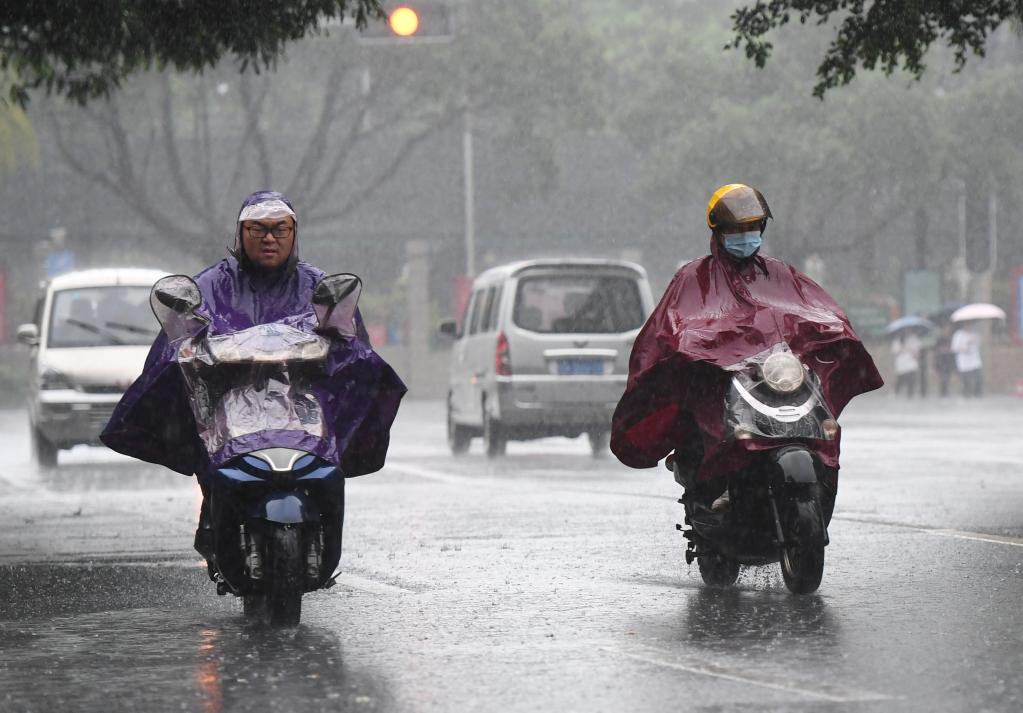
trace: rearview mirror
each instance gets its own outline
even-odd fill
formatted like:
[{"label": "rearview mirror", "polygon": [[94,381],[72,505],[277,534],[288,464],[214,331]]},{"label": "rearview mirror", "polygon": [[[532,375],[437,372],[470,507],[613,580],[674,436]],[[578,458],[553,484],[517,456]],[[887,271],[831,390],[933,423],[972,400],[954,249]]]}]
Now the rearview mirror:
[{"label": "rearview mirror", "polygon": [[343,336],[352,337],[357,335],[355,316],[362,287],[361,278],[348,272],[324,277],[316,286],[312,299],[314,311],[321,329],[334,331]]},{"label": "rearview mirror", "polygon": [[183,275],[172,275],[160,279],[153,286],[150,297],[150,304],[154,314],[171,341],[196,335],[208,322],[204,317],[196,314],[196,310],[202,305],[202,296],[198,286],[190,277]]},{"label": "rearview mirror", "polygon": [[438,332],[443,335],[453,338],[457,337],[457,325],[455,320],[449,319],[441,322],[438,326]]},{"label": "rearview mirror", "polygon": [[29,346],[37,346],[40,340],[38,327],[33,323],[27,323],[18,326],[16,333],[16,337],[18,341]]}]

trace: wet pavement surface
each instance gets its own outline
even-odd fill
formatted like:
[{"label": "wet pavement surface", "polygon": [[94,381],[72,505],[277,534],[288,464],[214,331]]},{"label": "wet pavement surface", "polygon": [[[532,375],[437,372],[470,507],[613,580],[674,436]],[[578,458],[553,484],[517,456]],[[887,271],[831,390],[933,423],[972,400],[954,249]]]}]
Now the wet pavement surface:
[{"label": "wet pavement surface", "polygon": [[11,456],[0,480],[0,710],[5,711],[840,711],[1019,711],[1023,702],[1023,399],[906,402],[879,395],[856,401],[844,417],[843,467],[824,580],[818,594],[796,598],[786,591],[777,566],[746,569],[733,591],[710,591],[683,558],[678,488],[665,470],[629,471],[610,457],[594,461],[584,439],[511,443],[505,460],[487,461],[478,441],[462,459],[446,454],[442,403],[411,402],[402,407],[385,471],[349,482],[340,586],[306,597],[298,629],[274,630],[247,623],[233,597],[218,597],[190,546],[199,496],[191,480],[93,448],[61,454],[61,468],[39,473],[29,462],[23,412],[0,412],[0,444]]}]

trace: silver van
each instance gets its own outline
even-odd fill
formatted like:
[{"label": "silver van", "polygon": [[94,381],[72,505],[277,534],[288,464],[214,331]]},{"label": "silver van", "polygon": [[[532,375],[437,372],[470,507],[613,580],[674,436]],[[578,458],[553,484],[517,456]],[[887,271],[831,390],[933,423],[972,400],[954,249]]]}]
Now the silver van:
[{"label": "silver van", "polygon": [[440,331],[454,338],[447,401],[448,442],[454,455],[466,452],[473,436],[482,436],[488,457],[503,456],[507,441],[587,434],[595,458],[607,452],[611,416],[625,386],[632,343],[652,308],[652,298],[645,270],[634,262],[600,259],[546,259],[518,262],[489,269],[476,278],[460,326],[450,319],[440,325]]},{"label": "silver van", "polygon": [[54,277],[47,285],[36,306],[34,322],[18,326],[18,340],[31,347],[32,386],[28,401],[30,428],[34,459],[41,466],[56,466],[58,451],[81,444],[100,445],[98,437],[124,392],[141,372],[149,349],[160,329],[149,306],[149,292],[153,284],[167,273],[159,270],[124,268],[106,268],[80,271]]}]

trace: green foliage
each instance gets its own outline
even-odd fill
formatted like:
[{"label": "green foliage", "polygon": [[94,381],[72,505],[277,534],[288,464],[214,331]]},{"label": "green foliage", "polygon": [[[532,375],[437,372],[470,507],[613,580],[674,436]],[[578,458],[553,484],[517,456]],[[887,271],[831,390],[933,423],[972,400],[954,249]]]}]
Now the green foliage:
[{"label": "green foliage", "polygon": [[[10,171],[22,166],[37,167],[39,163],[39,148],[31,122],[20,108],[0,101],[0,170]],[[10,81],[0,72],[0,96],[5,95],[4,88],[10,86]]]},{"label": "green foliage", "polygon": [[[239,75],[233,63],[225,61],[197,76],[168,71],[140,73],[109,98],[83,107],[59,101],[38,102],[32,107],[47,111],[59,155],[78,173],[103,186],[162,235],[174,234],[185,251],[208,260],[223,251],[240,198],[258,186],[273,186],[299,200],[302,228],[333,225],[360,208],[366,197],[381,189],[420,145],[453,128],[460,128],[466,113],[472,113],[479,140],[514,145],[528,170],[501,175],[501,194],[519,196],[546,189],[558,176],[552,146],[559,131],[596,125],[604,119],[601,77],[605,75],[599,48],[573,26],[576,4],[560,0],[526,0],[512,4],[498,0],[467,3],[454,40],[444,43],[360,42],[356,33],[343,28],[293,44],[272,73]],[[456,154],[450,166],[462,170]]]},{"label": "green foliage", "polygon": [[916,0],[912,2],[852,0],[757,0],[754,5],[741,7],[732,15],[735,37],[725,46],[735,48],[744,47],[746,56],[754,61],[757,67],[764,67],[774,46],[763,37],[797,17],[800,24],[826,25],[837,15],[839,23],[837,32],[817,70],[818,81],[813,90],[815,96],[822,98],[829,89],[849,84],[856,74],[858,65],[869,71],[879,67],[888,76],[901,66],[919,79],[925,69],[924,56],[933,43],[943,38],[954,53],[954,61],[958,70],[965,65],[969,54],[984,56],[987,41],[991,33],[1007,20],[1023,20],[1023,0],[966,0],[954,3],[947,0]]},{"label": "green foliage", "polygon": [[215,66],[224,56],[234,56],[243,72],[250,65],[256,70],[272,68],[288,44],[318,30],[326,19],[353,17],[357,27],[365,27],[369,19],[384,17],[378,0],[206,0],[191,3],[144,0],[42,0],[6,3],[0,23],[0,69],[13,71],[16,78],[9,90],[10,99],[24,108],[31,90],[41,88],[83,104],[92,99],[109,96],[130,75],[151,68],[199,71]]},{"label": "green foliage", "polygon": [[[917,259],[913,233],[919,211],[929,217],[925,245],[936,270],[958,253],[957,193],[966,182],[986,206],[987,190],[997,190],[1001,225],[1009,225],[1022,204],[1023,167],[1017,118],[1023,111],[1023,70],[1011,60],[999,65],[993,58],[974,63],[957,75],[916,77],[912,72],[861,72],[854,82],[822,103],[805,91],[823,47],[823,37],[791,26],[778,29],[772,62],[759,69],[737,53],[721,51],[731,33],[726,10],[693,2],[666,16],[652,10],[631,19],[645,28],[642,43],[629,39],[608,51],[622,58],[617,123],[641,153],[649,202],[667,214],[682,214],[690,221],[681,226],[682,255],[694,256],[707,248],[707,234],[701,220],[707,198],[717,186],[739,180],[761,188],[776,211],[766,237],[768,253],[799,265],[808,254],[825,255],[831,277],[860,292],[892,284],[901,269]],[[992,46],[1008,57],[1018,51],[1018,39],[1002,31]],[[1008,251],[1010,241],[1002,240],[999,250]]]}]

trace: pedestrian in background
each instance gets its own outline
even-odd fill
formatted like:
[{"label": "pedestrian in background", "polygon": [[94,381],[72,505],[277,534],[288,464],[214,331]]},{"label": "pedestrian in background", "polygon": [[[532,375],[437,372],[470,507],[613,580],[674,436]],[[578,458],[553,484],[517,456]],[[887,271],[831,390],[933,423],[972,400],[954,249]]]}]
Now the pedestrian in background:
[{"label": "pedestrian in background", "polygon": [[894,337],[891,348],[893,356],[896,375],[895,395],[905,391],[908,398],[913,397],[919,377],[921,344],[919,337],[910,330],[904,329]]},{"label": "pedestrian in background", "polygon": [[951,344],[951,349],[955,355],[956,366],[963,389],[963,396],[968,397],[980,397],[982,393],[982,370],[981,341],[980,336],[972,325],[963,325],[953,333]]},{"label": "pedestrian in background", "polygon": [[957,370],[956,356],[951,347],[953,328],[951,324],[946,322],[941,327],[937,337],[934,349],[934,365],[938,376],[940,397],[948,397],[949,388],[953,373]]}]

